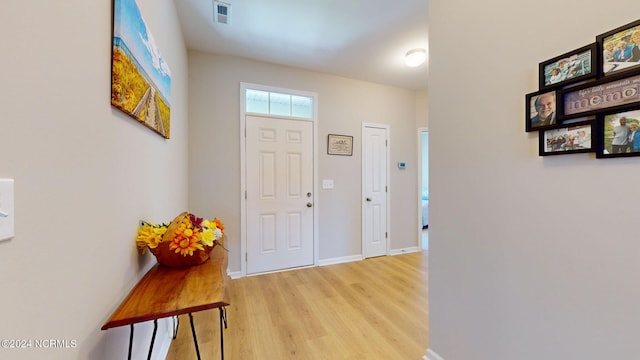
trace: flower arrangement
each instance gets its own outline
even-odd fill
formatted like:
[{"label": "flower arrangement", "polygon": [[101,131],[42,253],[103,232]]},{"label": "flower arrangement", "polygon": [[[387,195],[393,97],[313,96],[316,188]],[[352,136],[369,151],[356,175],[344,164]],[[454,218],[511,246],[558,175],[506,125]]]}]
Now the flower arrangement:
[{"label": "flower arrangement", "polygon": [[[157,258],[159,262],[164,264],[162,258],[173,255],[180,255],[184,257],[199,257],[196,263],[205,261],[208,257],[209,252],[216,246],[223,246],[220,241],[224,233],[224,224],[218,219],[209,220],[198,217],[188,212],[184,212],[179,215],[169,224],[157,224],[141,221],[137,232],[136,243],[140,252],[144,253],[148,247]],[[192,264],[189,260],[171,260],[179,266]],[[167,265],[174,266],[170,260]]]}]

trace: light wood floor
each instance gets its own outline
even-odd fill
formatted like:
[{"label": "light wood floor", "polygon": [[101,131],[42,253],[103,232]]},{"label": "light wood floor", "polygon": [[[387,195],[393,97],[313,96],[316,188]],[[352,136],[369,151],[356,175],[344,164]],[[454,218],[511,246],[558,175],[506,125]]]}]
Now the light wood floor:
[{"label": "light wood floor", "polygon": [[[230,281],[231,305],[227,308],[228,328],[224,331],[225,343],[225,360],[342,359],[420,360],[428,347],[428,328],[427,251],[402,255],[380,257],[355,262],[248,277]],[[202,360],[220,359],[218,309],[193,314]],[[197,359],[187,315],[181,317],[178,335],[171,345],[167,360]]]}]

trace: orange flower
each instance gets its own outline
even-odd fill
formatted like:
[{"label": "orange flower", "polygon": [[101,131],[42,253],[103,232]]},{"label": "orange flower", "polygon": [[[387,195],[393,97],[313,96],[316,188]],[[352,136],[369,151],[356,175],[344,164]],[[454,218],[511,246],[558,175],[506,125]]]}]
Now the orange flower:
[{"label": "orange flower", "polygon": [[217,228],[221,230],[222,234],[224,234],[224,225],[222,221],[217,218],[214,218],[213,221],[216,225]]}]

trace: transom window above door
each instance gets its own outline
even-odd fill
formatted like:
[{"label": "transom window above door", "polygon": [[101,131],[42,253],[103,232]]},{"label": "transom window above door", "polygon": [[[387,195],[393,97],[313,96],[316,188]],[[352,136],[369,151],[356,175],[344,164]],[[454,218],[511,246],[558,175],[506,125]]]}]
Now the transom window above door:
[{"label": "transom window above door", "polygon": [[246,89],[246,113],[262,114],[278,116],[299,118],[312,119],[314,114],[314,106],[312,97],[293,95],[281,93],[250,89]]}]

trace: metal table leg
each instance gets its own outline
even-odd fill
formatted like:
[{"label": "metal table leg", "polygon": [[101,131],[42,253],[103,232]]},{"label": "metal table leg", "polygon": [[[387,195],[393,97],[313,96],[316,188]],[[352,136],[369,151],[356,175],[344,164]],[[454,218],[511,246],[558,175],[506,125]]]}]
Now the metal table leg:
[{"label": "metal table leg", "polygon": [[227,308],[221,307],[219,308],[220,314],[220,341],[221,359],[224,360],[224,342],[223,325],[224,323],[224,327],[226,330],[227,326],[226,309]]},{"label": "metal table leg", "polygon": [[195,328],[194,326],[192,313],[189,313],[190,321],[192,332],[193,337],[196,350],[196,352],[198,360],[201,360],[197,339]]},{"label": "metal table leg", "polygon": [[130,334],[129,343],[128,356],[128,360],[131,360],[132,350],[132,344],[134,333],[134,325],[133,322],[130,326]]},{"label": "metal table leg", "polygon": [[157,319],[155,319],[154,322],[154,330],[153,332],[149,350],[147,360],[150,360],[151,358],[152,353],[156,335],[157,331],[157,327],[158,327],[157,323]]}]

